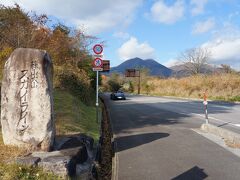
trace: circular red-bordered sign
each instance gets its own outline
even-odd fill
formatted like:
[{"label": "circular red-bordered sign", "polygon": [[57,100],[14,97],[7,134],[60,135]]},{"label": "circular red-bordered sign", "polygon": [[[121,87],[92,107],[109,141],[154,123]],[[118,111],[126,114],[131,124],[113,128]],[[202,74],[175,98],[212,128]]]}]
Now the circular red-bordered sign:
[{"label": "circular red-bordered sign", "polygon": [[93,62],[93,67],[100,68],[103,66],[103,62],[102,59],[98,58],[95,58]]},{"label": "circular red-bordered sign", "polygon": [[97,45],[94,45],[93,50],[95,54],[101,54],[103,51],[103,46],[99,44],[95,44]]}]

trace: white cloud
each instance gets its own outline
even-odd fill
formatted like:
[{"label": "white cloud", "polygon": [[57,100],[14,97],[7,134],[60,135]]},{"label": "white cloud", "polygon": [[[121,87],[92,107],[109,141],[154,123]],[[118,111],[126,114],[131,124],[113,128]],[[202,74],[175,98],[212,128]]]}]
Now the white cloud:
[{"label": "white cloud", "polygon": [[192,15],[195,15],[193,16],[198,15],[204,13],[204,8],[208,1],[209,0],[191,0],[190,5],[194,6],[193,7],[191,11]]},{"label": "white cloud", "polygon": [[138,57],[143,59],[154,58],[154,54],[155,50],[146,42],[140,43],[138,41],[135,37],[131,37],[130,39],[123,44],[122,45],[118,50],[118,54],[120,59],[122,60],[126,60],[132,58]]},{"label": "white cloud", "polygon": [[216,39],[212,41],[210,41],[202,45],[202,47],[207,48],[208,48],[211,53],[211,60],[214,62],[225,62],[228,64],[230,64],[236,62],[240,63],[240,37],[239,37],[235,39]]},{"label": "white cloud", "polygon": [[[128,25],[132,21],[135,9],[142,3],[142,0],[136,0],[132,1],[126,0],[121,0],[121,2],[118,2],[110,0],[86,0],[88,1],[82,0],[67,0],[69,1],[61,0],[43,0],[39,1],[23,0],[18,0],[17,3],[22,7],[28,11],[32,10],[38,13],[44,13],[48,15],[51,15],[64,20],[65,22],[69,22],[77,26],[83,27],[82,26],[86,27],[88,33],[94,34],[108,30],[115,27],[120,24],[122,25]],[[12,5],[17,0],[0,0],[0,3],[7,5]]]},{"label": "white cloud", "polygon": [[171,6],[167,6],[169,5],[165,4],[163,0],[158,0],[160,1],[155,2],[151,8],[150,17],[154,21],[161,23],[169,24],[173,24],[174,23],[183,17],[185,8],[184,5],[184,1],[182,0],[178,0]]},{"label": "white cloud", "polygon": [[179,64],[179,60],[175,59],[169,59],[169,60],[163,63],[163,65],[167,67],[171,67]]},{"label": "white cloud", "polygon": [[192,33],[195,34],[199,34],[207,32],[211,30],[215,27],[215,20],[214,18],[210,18],[205,21],[199,22],[198,22],[194,25]]},{"label": "white cloud", "polygon": [[116,32],[113,34],[113,38],[114,37],[122,39],[128,39],[130,36],[128,33],[119,31],[120,32]]},{"label": "white cloud", "polygon": [[230,65],[236,69],[240,69],[240,28],[230,23],[224,23],[224,25],[222,29],[220,29],[214,33],[213,39],[203,44],[202,47],[207,48],[208,48],[211,53],[211,60],[213,63],[220,64],[226,64]]}]

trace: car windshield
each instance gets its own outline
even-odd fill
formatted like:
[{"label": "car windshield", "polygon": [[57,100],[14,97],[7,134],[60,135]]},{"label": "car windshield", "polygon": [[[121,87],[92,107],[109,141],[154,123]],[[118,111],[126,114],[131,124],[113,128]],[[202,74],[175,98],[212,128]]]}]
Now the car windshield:
[{"label": "car windshield", "polygon": [[122,91],[118,91],[115,93],[124,93]]}]

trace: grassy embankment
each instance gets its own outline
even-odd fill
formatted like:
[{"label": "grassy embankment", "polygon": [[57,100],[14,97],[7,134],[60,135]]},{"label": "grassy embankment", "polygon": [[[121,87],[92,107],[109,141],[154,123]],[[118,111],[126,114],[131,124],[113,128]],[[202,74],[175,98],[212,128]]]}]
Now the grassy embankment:
[{"label": "grassy embankment", "polygon": [[[94,101],[94,97],[92,97],[88,84],[85,85],[84,82],[87,82],[87,76],[82,72],[77,72],[81,70],[73,70],[71,72],[79,73],[76,79],[72,79],[67,76],[68,79],[63,79],[61,83],[59,75],[64,72],[61,68],[59,73],[58,71],[59,70],[55,65],[54,82],[54,87],[62,87],[60,88],[54,88],[54,114],[56,122],[56,133],[57,137],[75,134],[84,133],[93,137],[96,142],[99,136],[98,124],[96,122],[96,110],[91,101]],[[0,179],[6,180],[19,179],[59,179],[59,177],[53,175],[53,174],[45,172],[40,168],[21,166],[14,164],[10,165],[6,164],[6,160],[14,159],[15,157],[22,156],[28,154],[29,150],[13,147],[3,145],[1,127],[0,125]],[[0,73],[0,79],[2,79],[2,73]],[[64,85],[60,84],[64,82]],[[69,72],[66,74],[70,74]],[[87,103],[88,105],[84,105]]]},{"label": "grassy embankment", "polygon": [[[67,135],[72,134],[80,133],[84,133],[91,136],[96,140],[98,137],[99,132],[98,129],[98,124],[96,123],[95,108],[91,106],[87,106],[84,104],[77,98],[65,90],[55,89],[54,92],[54,107],[56,123],[56,132],[57,136]],[[58,179],[58,177],[53,175],[49,173],[43,172],[41,168],[32,168],[16,165],[6,165],[5,161],[28,153],[27,150],[14,147],[4,146],[2,139],[2,133],[0,133],[0,179],[8,180],[13,179]]]},{"label": "grassy embankment", "polygon": [[74,97],[73,95],[66,91],[58,89],[56,89],[54,93],[54,107],[56,122],[56,134],[61,136],[62,135],[66,135],[80,133],[84,133],[88,135],[93,137],[96,141],[98,139],[99,135],[98,125],[96,122],[96,111],[95,107],[91,106],[87,106],[81,102],[78,98]]},{"label": "grassy embankment", "polygon": [[188,77],[178,79],[174,78],[164,79],[154,78],[150,78],[147,82],[150,88],[147,90],[143,88],[142,92],[150,95],[167,96],[181,97],[192,98],[202,98],[204,93],[207,89],[207,94],[209,99],[213,100],[230,101],[240,101],[240,74],[219,74],[217,75],[199,75]]}]

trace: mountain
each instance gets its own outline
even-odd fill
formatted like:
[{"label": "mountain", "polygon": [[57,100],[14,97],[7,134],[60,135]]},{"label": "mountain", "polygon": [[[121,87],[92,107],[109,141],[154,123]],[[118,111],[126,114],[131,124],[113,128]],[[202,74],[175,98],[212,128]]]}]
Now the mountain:
[{"label": "mountain", "polygon": [[[172,76],[177,77],[186,77],[191,75],[191,73],[188,69],[187,67],[187,63],[185,64],[176,65],[169,68],[172,70]],[[221,68],[218,68],[213,65],[207,64],[206,64],[200,69],[200,73],[203,74],[208,74],[219,73],[223,72]]]},{"label": "mountain", "polygon": [[119,73],[124,74],[126,69],[141,68],[145,68],[149,69],[149,74],[152,76],[158,76],[167,77],[171,76],[172,72],[172,70],[160,64],[154,60],[152,59],[148,59],[144,60],[136,57],[136,58],[131,59],[127,60],[121,64],[116,67],[111,68],[111,69],[110,73],[115,72]]}]

